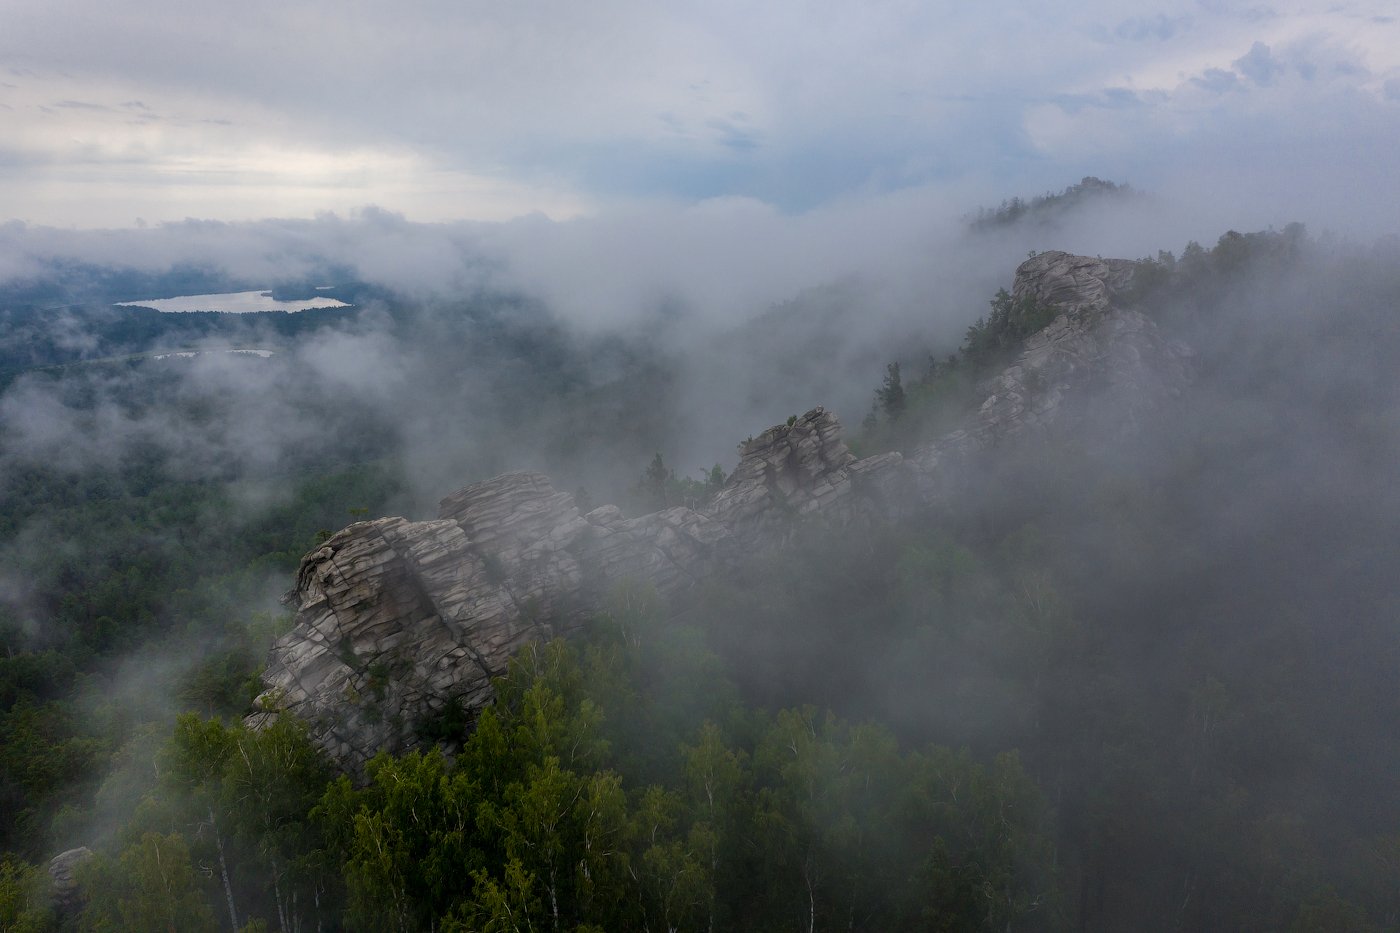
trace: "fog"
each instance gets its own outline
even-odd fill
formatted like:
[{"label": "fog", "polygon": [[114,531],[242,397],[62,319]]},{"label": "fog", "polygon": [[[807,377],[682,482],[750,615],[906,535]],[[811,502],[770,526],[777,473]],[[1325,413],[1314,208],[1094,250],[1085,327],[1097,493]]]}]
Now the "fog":
[{"label": "fog", "polygon": [[[886,363],[898,359],[916,373],[929,356],[951,353],[1028,250],[1059,246],[1118,256],[1178,246],[1186,215],[1150,194],[1090,203],[1048,220],[971,234],[966,219],[979,206],[945,189],[856,197],[798,215],[743,198],[641,207],[565,223],[534,216],[505,223],[420,224],[376,208],[341,217],[243,223],[190,221],[134,230],[66,230],[12,223],[0,228],[4,289],[51,281],[65,307],[46,307],[27,325],[53,340],[60,360],[108,360],[17,373],[0,396],[0,465],[9,484],[35,470],[76,477],[151,462],[171,481],[231,483],[224,513],[201,519],[231,535],[287,505],[297,475],[371,458],[397,476],[398,490],[384,508],[416,518],[432,516],[438,498],[469,482],[511,469],[543,469],[566,492],[584,488],[595,502],[623,500],[656,452],[681,476],[735,464],[737,442],[816,404],[828,406],[853,432],[868,410]],[[255,315],[236,333],[170,330],[145,343],[100,342],[87,309],[156,295],[105,294],[107,274],[141,272],[152,288],[189,269],[212,281],[264,285],[289,281],[360,282],[378,289],[351,315],[328,314],[311,332],[289,338]],[[51,515],[25,516],[6,546],[7,599],[25,630],[42,641],[57,638],[32,594],[53,582],[42,548],[67,546]],[[21,328],[10,337],[18,359],[31,337]],[[231,341],[272,355],[226,354]]]},{"label": "fog", "polygon": [[[1227,228],[1258,229],[1294,221],[1289,201],[1242,206],[1211,191],[1132,194],[1084,200],[1071,210],[973,232],[967,222],[978,206],[966,194],[933,187],[845,200],[797,215],[742,198],[636,208],[562,223],[534,216],[505,223],[419,224],[379,209],[306,221],[184,222],[136,230],[77,231],[13,224],[0,228],[10,285],[61,274],[59,268],[130,268],[158,277],[175,269],[198,268],[229,282],[359,281],[381,288],[396,307],[414,309],[406,323],[375,298],[357,313],[290,342],[260,325],[241,335],[241,345],[278,349],[269,359],[217,353],[161,361],[156,398],[133,404],[131,378],[147,384],[150,369],[22,374],[0,398],[6,461],[81,472],[155,447],[171,475],[194,479],[234,466],[275,491],[278,465],[336,461],[354,442],[394,459],[406,482],[400,507],[421,516],[456,486],[508,469],[543,468],[563,488],[618,499],[658,451],[680,475],[733,465],[735,443],[818,403],[834,410],[852,432],[869,409],[886,363],[899,360],[910,374],[952,351],[1028,251],[1049,249],[1132,258],[1213,241]],[[68,311],[44,312],[66,347],[81,355],[90,336]],[[225,337],[182,338],[141,351],[223,349]],[[276,501],[271,490],[249,501]]]},{"label": "fog", "polygon": [[[708,923],[536,912],[536,929],[991,929],[1349,931],[1400,929],[1397,642],[1400,427],[1400,23],[1391,0],[1048,4],[636,3],[199,3],[9,0],[0,34],[0,885],[0,929],[48,929],[14,915],[55,851],[88,844],[109,858],[84,927],[132,928],[140,874],[125,861],[159,833],[194,895],[155,927],[200,926],[196,900],[228,898],[228,928],[332,928],[480,928],[487,875],[539,906],[553,844],[503,845],[510,795],[439,809],[481,817],[463,848],[408,847],[376,896],[373,858],[351,859],[355,835],[374,825],[414,832],[425,806],[394,822],[348,786],[312,819],[322,790],[267,767],[285,822],[226,773],[171,783],[173,719],[195,711],[208,738],[247,713],[301,557],[353,520],[434,517],[441,496],[507,470],[541,470],[581,502],[654,510],[643,472],[732,470],[742,441],[819,405],[835,413],[859,456],[925,445],[974,414],[1042,308],[1021,308],[985,354],[970,345],[1021,261],[1041,251],[1158,261],[1128,297],[1190,374],[1155,408],[1088,373],[1052,423],[948,465],[944,500],[892,499],[889,522],[785,522],[780,540],[656,609],[654,636],[604,645],[584,666],[651,657],[636,685],[608,681],[580,722],[633,749],[580,770],[650,844],[619,845],[627,870],[589,872],[594,846],[565,869],[601,904],[658,866],[712,890],[651,884],[708,903]],[[748,811],[687,810],[676,755],[705,717],[746,788]],[[327,285],[348,307],[251,314],[165,314],[117,303]],[[884,728],[901,753],[941,746],[906,797],[872,762]],[[472,790],[532,784],[535,766],[575,762],[544,747],[541,760],[488,761]],[[809,706],[858,723],[849,734],[823,711],[794,714],[807,731],[763,750],[765,724]],[[909,410],[878,403],[890,363],[899,363]],[[408,876],[447,865],[447,879],[405,896]],[[447,749],[461,749],[469,717],[442,717]],[[358,686],[384,695],[379,655]]]},{"label": "fog", "polygon": [[[1313,199],[1229,197],[1203,183],[1195,191],[1135,192],[1082,200],[1073,207],[973,231],[968,222],[980,206],[966,190],[932,187],[850,197],[794,214],[745,197],[633,207],[560,223],[537,215],[503,223],[422,224],[378,208],[316,218],[236,223],[189,221],[133,230],[67,230],[13,223],[0,228],[4,288],[76,274],[100,292],[102,270],[138,270],[154,281],[181,269],[232,283],[357,282],[376,288],[353,315],[329,317],[306,336],[289,339],[261,321],[238,333],[237,345],[276,350],[266,358],[216,352],[125,366],[38,370],[16,376],[0,398],[5,464],[78,472],[154,455],[170,477],[241,476],[242,503],[276,503],[286,470],[322,467],[369,454],[392,463],[403,484],[394,506],[416,518],[430,513],[437,498],[465,483],[508,469],[544,469],[564,490],[586,489],[595,502],[623,498],[657,451],[681,476],[733,465],[735,443],[799,412],[824,404],[853,432],[866,414],[887,362],[899,361],[911,376],[952,351],[1028,252],[1053,248],[1092,255],[1147,258],[1196,240],[1210,246],[1225,229],[1276,229],[1302,217]],[[40,319],[63,351],[82,359],[97,352],[79,311],[52,307]],[[227,348],[227,334],[174,334],[132,349],[148,355]],[[1371,231],[1365,218],[1356,229],[1312,227],[1338,250]],[[102,303],[97,294],[69,281],[75,300]],[[1233,335],[1207,335],[1205,342],[1240,341]]]},{"label": "fog", "polygon": [[[189,221],[136,230],[74,231],[11,223],[0,229],[0,284],[55,275],[54,263],[133,269],[159,276],[173,269],[201,269],[226,281],[260,284],[330,277],[379,285],[452,327],[470,302],[494,295],[529,304],[579,347],[613,340],[663,360],[671,386],[661,415],[685,419],[641,444],[657,446],[686,473],[726,460],[735,440],[816,404],[825,404],[852,426],[863,417],[887,361],[923,366],[925,354],[950,352],[1029,250],[1062,249],[1085,254],[1134,258],[1179,249],[1190,239],[1210,244],[1226,229],[1263,229],[1313,217],[1296,213],[1289,199],[1245,205],[1205,188],[1091,202],[1048,223],[1027,223],[971,235],[964,221],[978,207],[997,205],[996,197],[978,204],[966,191],[930,187],[846,198],[796,215],[748,198],[724,198],[690,204],[640,206],[561,223],[537,216],[501,223],[421,224],[377,208],[301,221],[234,223]],[[409,336],[369,316],[317,338],[269,366],[396,415],[398,430],[431,435],[435,448],[471,445],[470,412],[457,427],[442,424],[441,407],[462,395],[448,346],[419,345],[429,330]],[[203,360],[187,374],[212,392],[257,393],[249,414],[276,396],[279,376],[242,388],[217,362]],[[267,414],[274,436],[288,424],[286,443],[316,444],[317,428],[300,424],[289,402]],[[248,438],[248,449],[271,461],[283,440]],[[7,402],[11,420],[46,402],[27,396]],[[102,442],[85,439],[70,446],[69,457]],[[93,430],[125,430],[101,418]],[[428,450],[415,450],[408,460],[426,463]],[[538,461],[533,451],[503,460]],[[430,371],[450,382],[424,381]],[[60,430],[20,425],[18,431]]]},{"label": "fog", "polygon": [[[149,783],[155,736],[140,725],[226,701],[191,689],[264,652],[295,555],[241,567],[243,541],[282,540],[268,528],[308,522],[300,542],[367,514],[431,518],[438,497],[504,470],[543,469],[561,489],[637,509],[632,490],[656,452],[679,474],[735,465],[735,443],[820,404],[836,412],[854,438],[890,362],[901,362],[912,392],[928,358],[952,354],[1029,252],[1052,249],[1127,259],[1177,253],[1171,288],[1140,301],[1165,336],[1189,348],[1194,381],[1148,422],[1125,432],[1118,399],[1086,395],[1071,426],[988,452],[939,511],[905,503],[906,523],[825,537],[818,529],[697,594],[679,615],[701,629],[743,695],[770,708],[811,703],[888,725],[904,743],[966,747],[983,759],[1015,747],[1055,813],[1063,880],[1083,929],[1207,925],[1267,905],[1282,917],[1319,884],[1378,911],[1377,873],[1350,867],[1400,813],[1384,782],[1397,761],[1374,737],[1393,731],[1394,486],[1391,467],[1400,455],[1395,243],[1363,216],[1355,226],[1317,224],[1307,201],[1201,190],[1124,191],[977,226],[977,210],[1001,202],[935,188],[854,197],[796,214],[744,197],[635,207],[562,222],[536,216],[500,223],[419,224],[387,211],[246,223],[183,222],[133,230],[78,231],[14,224],[3,228],[9,289],[62,280],[70,290],[44,306],[16,309],[0,410],[0,471],[14,506],[0,558],[8,650],[101,644],[93,675],[70,688],[76,718],[125,742],[104,778],[88,774],[83,805],[50,820],[51,845],[116,844]],[[321,280],[357,290],[357,308],[290,315],[170,315],[129,334],[101,291],[117,280],[162,289],[193,276],[231,286]],[[198,592],[162,592],[162,637],[69,611],[76,564],[147,560],[146,572],[184,550],[231,564],[188,568]],[[77,527],[92,477],[111,477],[101,527]],[[124,511],[176,489],[151,527],[123,527]],[[1277,826],[1294,826],[1302,882],[1275,858]],[[23,365],[27,333],[49,340],[55,359]],[[306,490],[332,474],[349,489],[320,500]],[[44,509],[20,508],[29,488],[55,496]],[[1217,249],[1187,262],[1189,240]]]}]

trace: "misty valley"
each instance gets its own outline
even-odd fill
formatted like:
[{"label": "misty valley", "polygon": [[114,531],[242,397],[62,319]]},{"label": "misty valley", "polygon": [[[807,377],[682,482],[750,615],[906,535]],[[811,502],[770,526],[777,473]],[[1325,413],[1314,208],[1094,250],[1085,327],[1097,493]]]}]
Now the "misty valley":
[{"label": "misty valley", "polygon": [[[478,233],[371,217],[358,260],[317,241],[315,226],[239,228],[227,264],[47,259],[0,284],[0,930],[307,931],[1380,931],[1400,928],[1400,241],[1356,242],[1295,224],[1180,245],[1141,219],[1147,194],[1090,178],[1062,193],[976,213],[851,275],[791,275],[751,305],[706,284],[662,294],[638,257],[635,308],[603,271],[581,261],[556,281],[516,279]],[[1163,241],[1149,256],[1112,254],[1094,231],[1131,227]],[[293,255],[274,289],[265,257]]]}]

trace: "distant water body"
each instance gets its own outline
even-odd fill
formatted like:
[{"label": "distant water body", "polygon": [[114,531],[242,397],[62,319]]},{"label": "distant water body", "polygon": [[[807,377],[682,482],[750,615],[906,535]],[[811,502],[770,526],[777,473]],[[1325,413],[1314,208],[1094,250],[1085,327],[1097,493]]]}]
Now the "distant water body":
[{"label": "distant water body", "polygon": [[254,356],[265,359],[272,357],[275,351],[264,349],[231,348],[218,350],[190,350],[174,351],[152,355],[150,358],[154,360],[177,359],[191,359],[199,356],[219,353],[242,356]]},{"label": "distant water body", "polygon": [[248,291],[244,292],[183,296],[169,298],[122,302],[117,305],[149,308],[168,313],[201,312],[249,313],[274,311],[297,312],[322,308],[350,307],[346,302],[328,297],[283,301],[272,298],[270,291]]}]

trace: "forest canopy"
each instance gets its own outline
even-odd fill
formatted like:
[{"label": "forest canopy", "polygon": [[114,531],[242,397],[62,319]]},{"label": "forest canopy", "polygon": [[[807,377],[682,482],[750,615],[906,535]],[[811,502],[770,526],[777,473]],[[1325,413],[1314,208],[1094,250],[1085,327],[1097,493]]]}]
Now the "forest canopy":
[{"label": "forest canopy", "polygon": [[[349,520],[424,509],[424,478],[404,454],[413,424],[262,357],[229,364],[279,386],[302,414],[273,458],[230,431],[242,406],[294,416],[270,396],[231,395],[196,361],[118,360],[15,374],[5,398],[54,404],[88,438],[109,424],[142,426],[135,442],[30,455],[39,435],[4,435],[0,525],[7,565],[0,629],[0,929],[500,929],[1381,930],[1400,923],[1398,752],[1383,740],[1400,720],[1393,680],[1397,494],[1389,468],[1400,459],[1400,407],[1392,361],[1400,356],[1400,263],[1393,247],[1320,242],[1293,225],[1144,260],[1126,301],[1191,351],[1195,377],[1172,409],[1131,435],[1088,420],[1029,445],[999,448],[955,502],[882,526],[843,528],[793,519],[785,544],[665,605],[641,587],[618,592],[577,641],[542,640],[515,657],[480,716],[453,703],[422,729],[422,748],[340,776],[290,717],[257,731],[243,725],[268,645],[290,622],[276,601],[306,551]],[[600,449],[624,467],[566,477],[638,512],[703,501],[725,482],[725,468],[677,471],[667,428],[682,422],[668,358],[649,344],[580,340],[535,307],[485,302],[446,330],[427,312],[385,310],[402,345],[443,349],[408,375],[459,388],[449,407],[498,445],[458,461],[468,481],[511,466],[520,436],[545,437],[549,464],[581,465]],[[851,442],[859,454],[910,449],[959,426],[993,376],[1056,311],[1000,291],[973,309],[961,342],[909,347],[869,370],[861,391],[874,410]],[[46,860],[80,844],[96,853],[80,867],[82,903],[61,913],[50,900]],[[479,361],[500,393],[462,373]]]}]

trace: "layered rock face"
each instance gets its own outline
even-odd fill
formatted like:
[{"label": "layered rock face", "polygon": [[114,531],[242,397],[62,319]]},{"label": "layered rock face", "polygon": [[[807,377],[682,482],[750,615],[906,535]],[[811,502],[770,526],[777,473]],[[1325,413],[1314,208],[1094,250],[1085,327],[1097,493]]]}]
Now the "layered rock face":
[{"label": "layered rock face", "polygon": [[273,646],[260,707],[287,709],[310,722],[315,742],[352,769],[382,748],[398,752],[413,746],[452,705],[469,716],[491,698],[491,678],[504,672],[510,656],[528,641],[572,632],[598,610],[610,590],[624,582],[643,581],[667,597],[695,584],[724,564],[774,539],[792,515],[826,511],[855,496],[859,468],[842,441],[835,417],[819,408],[750,442],[732,480],[703,512],[679,506],[628,520],[615,505],[580,514],[572,496],[557,491],[538,473],[510,473],[465,488],[442,500],[437,520],[417,522],[388,518],[352,524],[303,559],[291,600],[296,613],[296,626]]},{"label": "layered rock face", "polygon": [[1014,295],[1029,295],[1061,311],[1050,325],[1028,339],[1017,360],[986,384],[987,398],[962,428],[916,450],[857,460],[845,445],[835,417],[819,407],[748,442],[727,485],[700,511],[679,506],[629,520],[613,505],[581,514],[571,496],[557,491],[538,473],[512,473],[466,487],[442,500],[437,520],[412,522],[396,517],[352,524],[303,559],[291,598],[296,624],[272,649],[253,725],[282,708],[307,720],[314,741],[347,769],[356,770],[379,749],[400,752],[424,741],[444,715],[472,717],[491,697],[491,679],[505,671],[510,656],[528,641],[574,632],[599,610],[608,592],[622,582],[641,581],[670,597],[762,549],[781,545],[797,519],[814,517],[838,525],[895,517],[912,508],[937,507],[977,452],[1085,413],[1078,400],[1112,399],[1096,416],[1129,426],[1178,392],[1189,377],[1189,352],[1161,338],[1151,320],[1121,305],[1134,273],[1134,263],[1045,252],[1018,268]]}]

